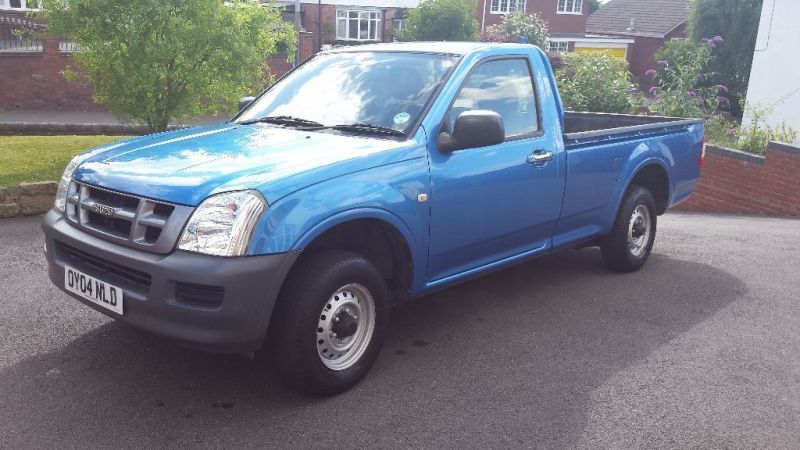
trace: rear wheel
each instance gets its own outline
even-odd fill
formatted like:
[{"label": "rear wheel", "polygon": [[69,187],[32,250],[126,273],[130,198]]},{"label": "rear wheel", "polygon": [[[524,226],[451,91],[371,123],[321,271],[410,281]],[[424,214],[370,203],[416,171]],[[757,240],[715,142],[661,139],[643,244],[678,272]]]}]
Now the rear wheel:
[{"label": "rear wheel", "polygon": [[364,377],[378,356],[388,324],[389,316],[388,290],[380,273],[364,256],[344,251],[326,251],[309,258],[294,270],[279,298],[270,332],[274,363],[287,382],[301,390],[319,395],[333,395],[347,390]]},{"label": "rear wheel", "polygon": [[651,193],[645,188],[638,186],[633,186],[629,190],[623,201],[610,234],[601,239],[601,249],[605,265],[612,270],[620,272],[632,272],[640,269],[648,259],[655,239],[657,219],[655,201]]}]

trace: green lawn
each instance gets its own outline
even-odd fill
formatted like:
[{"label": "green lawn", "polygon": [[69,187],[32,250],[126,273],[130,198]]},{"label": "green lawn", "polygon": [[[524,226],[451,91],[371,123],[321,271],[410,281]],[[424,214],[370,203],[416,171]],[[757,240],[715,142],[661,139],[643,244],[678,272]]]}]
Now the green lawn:
[{"label": "green lawn", "polygon": [[55,180],[59,179],[66,165],[73,156],[95,146],[124,138],[123,136],[0,136],[0,186],[7,186],[25,182]]}]

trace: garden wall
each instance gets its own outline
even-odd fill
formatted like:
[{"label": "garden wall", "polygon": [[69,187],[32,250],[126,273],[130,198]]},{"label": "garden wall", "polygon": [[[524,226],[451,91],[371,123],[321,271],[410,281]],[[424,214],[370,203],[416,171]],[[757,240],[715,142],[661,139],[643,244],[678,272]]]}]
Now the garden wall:
[{"label": "garden wall", "polygon": [[677,210],[760,215],[800,217],[800,147],[771,142],[764,157],[721,147],[708,146],[701,178],[692,197],[677,208]]}]

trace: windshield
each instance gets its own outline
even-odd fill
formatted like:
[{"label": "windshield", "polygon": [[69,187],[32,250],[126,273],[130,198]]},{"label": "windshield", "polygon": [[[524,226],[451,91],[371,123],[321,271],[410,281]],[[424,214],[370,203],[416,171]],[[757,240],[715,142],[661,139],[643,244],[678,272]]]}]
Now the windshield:
[{"label": "windshield", "polygon": [[447,55],[389,52],[344,52],[319,55],[289,74],[249,106],[236,122],[252,121],[269,117],[288,117],[316,122],[326,127],[340,125],[365,124],[388,128],[406,133],[414,126],[428,101],[456,61],[455,57]]}]

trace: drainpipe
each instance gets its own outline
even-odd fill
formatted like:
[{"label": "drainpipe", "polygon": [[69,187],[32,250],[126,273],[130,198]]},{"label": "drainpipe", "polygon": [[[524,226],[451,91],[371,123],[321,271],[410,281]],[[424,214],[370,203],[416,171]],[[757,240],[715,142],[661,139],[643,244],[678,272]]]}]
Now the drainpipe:
[{"label": "drainpipe", "polygon": [[486,6],[487,0],[483,0],[483,6],[481,24],[481,32],[482,34],[485,30],[485,24],[486,10]]},{"label": "drainpipe", "polygon": [[301,4],[300,0],[295,0],[294,16],[295,20],[295,27],[297,34],[297,42],[293,67],[296,67],[299,63],[300,53],[301,37],[300,33],[301,27],[301,18],[300,16]]},{"label": "drainpipe", "polygon": [[318,15],[317,20],[318,24],[318,51],[321,51],[321,48],[323,44],[322,28],[321,17],[322,9],[322,5],[321,0],[318,0],[318,9],[317,13]]}]

